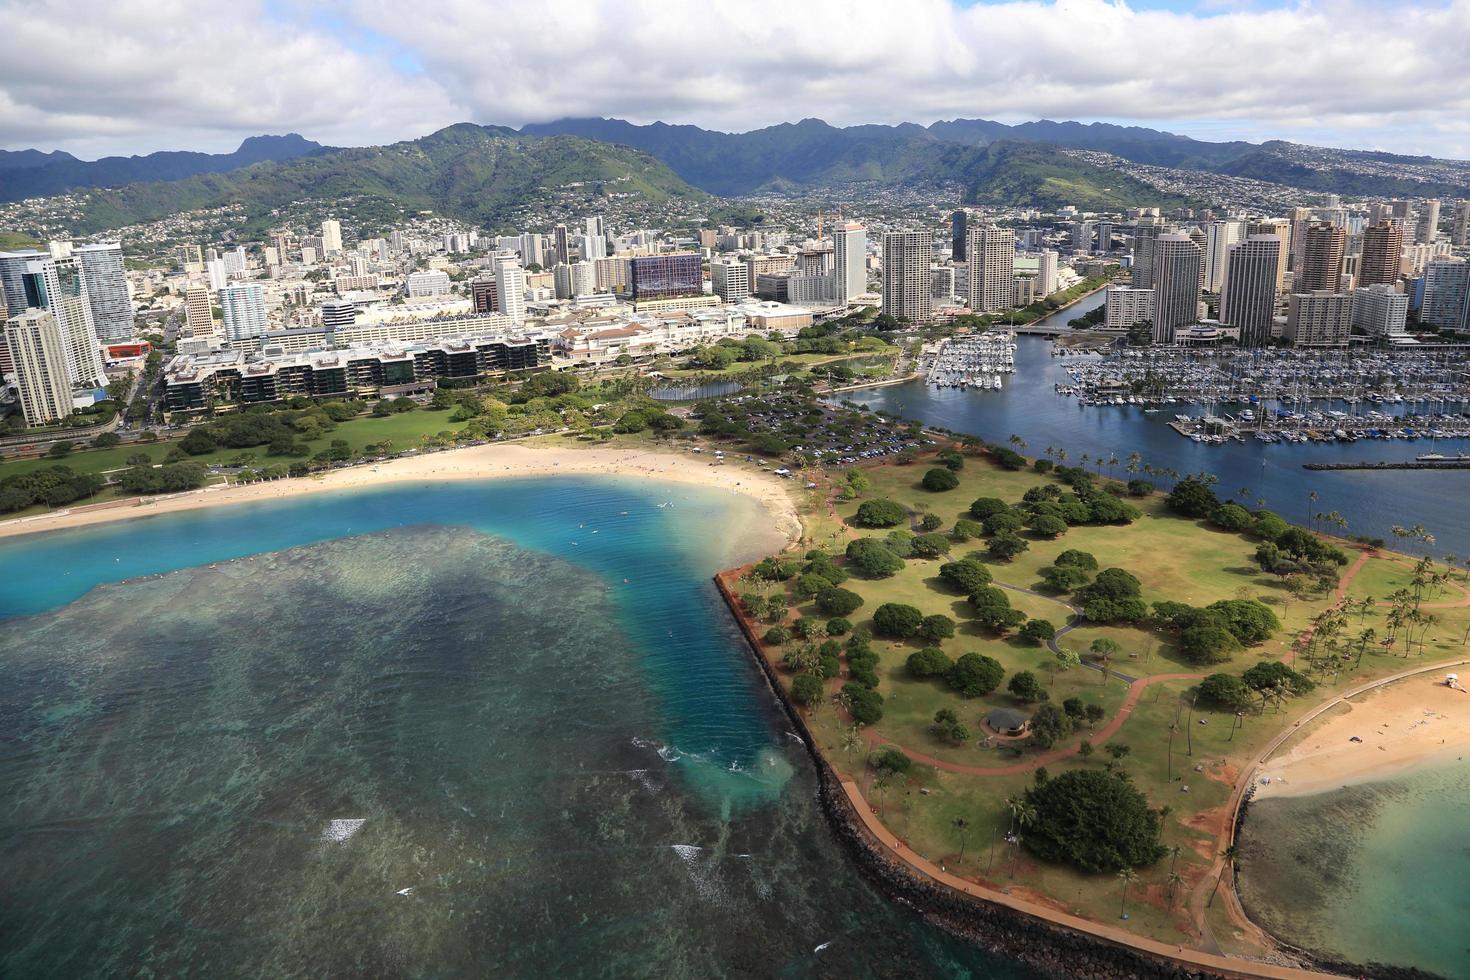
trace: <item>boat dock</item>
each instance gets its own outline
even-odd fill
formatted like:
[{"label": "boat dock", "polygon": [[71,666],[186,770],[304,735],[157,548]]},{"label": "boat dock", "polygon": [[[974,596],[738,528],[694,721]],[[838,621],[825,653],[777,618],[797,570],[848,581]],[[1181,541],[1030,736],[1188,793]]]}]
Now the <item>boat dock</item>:
[{"label": "boat dock", "polygon": [[1016,349],[1014,334],[1007,331],[965,335],[945,339],[923,350],[919,359],[919,366],[929,385],[937,387],[972,388],[984,390],[999,390],[1002,386],[1002,376],[1015,372],[1014,356]]}]

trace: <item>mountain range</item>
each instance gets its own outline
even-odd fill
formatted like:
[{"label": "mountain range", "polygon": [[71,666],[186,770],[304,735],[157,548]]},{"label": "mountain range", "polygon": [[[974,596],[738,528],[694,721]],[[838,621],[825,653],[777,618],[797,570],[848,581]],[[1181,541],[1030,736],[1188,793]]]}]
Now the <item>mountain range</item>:
[{"label": "mountain range", "polygon": [[0,202],[61,194],[76,188],[97,187],[117,187],[132,183],[177,180],[203,174],[224,173],[265,161],[282,161],[332,152],[331,148],[291,133],[286,135],[265,135],[246,138],[232,154],[214,154],[186,151],[162,151],[140,156],[114,156],[88,162],[61,151],[45,153],[32,149],[13,151],[0,150]]},{"label": "mountain range", "polygon": [[[233,154],[170,152],[85,162],[60,152],[0,151],[0,202],[90,188],[77,230],[99,230],[194,209],[239,204],[255,218],[295,201],[354,197],[403,209],[426,209],[491,225],[557,187],[584,182],[600,186],[616,180],[649,199],[791,192],[851,185],[956,187],[966,203],[1114,210],[1133,205],[1179,206],[1197,202],[1130,175],[1122,161],[1174,169],[1181,178],[1170,185],[1188,187],[1190,170],[1354,196],[1464,196],[1470,193],[1470,163],[1361,151],[1324,149],[1283,142],[1210,142],[1143,127],[1041,120],[1013,126],[984,119],[956,119],[932,123],[835,127],[813,118],[737,134],[684,125],[636,125],[619,119],[581,118],[510,128],[460,123],[419,139],[377,147],[330,148],[295,135],[248,138]],[[1099,151],[1116,159],[1080,159],[1077,150]]]}]

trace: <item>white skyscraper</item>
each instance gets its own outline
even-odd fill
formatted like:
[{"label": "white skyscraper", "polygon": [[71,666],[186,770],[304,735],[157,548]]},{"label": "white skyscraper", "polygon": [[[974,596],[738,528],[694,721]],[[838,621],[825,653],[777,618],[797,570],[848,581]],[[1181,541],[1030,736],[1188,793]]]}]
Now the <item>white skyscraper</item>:
[{"label": "white skyscraper", "polygon": [[228,273],[222,260],[209,260],[205,265],[209,286],[212,291],[218,291],[224,288],[228,282]]},{"label": "white skyscraper", "polygon": [[1454,214],[1451,231],[1451,243],[1457,246],[1470,245],[1470,200],[1462,200],[1457,203]]},{"label": "white skyscraper", "polygon": [[1456,329],[1466,322],[1470,312],[1470,263],[1460,259],[1448,258],[1427,263],[1424,274],[1423,297],[1419,321],[1445,329]]},{"label": "white skyscraper", "polygon": [[1188,235],[1177,233],[1158,235],[1153,258],[1154,322],[1154,342],[1159,343],[1173,343],[1176,330],[1194,325],[1198,319],[1202,250]]},{"label": "white skyscraper", "polygon": [[13,316],[6,322],[4,338],[9,350],[18,385],[22,410],[26,423],[33,426],[46,424],[70,416],[72,409],[64,336],[58,320],[48,311],[31,308]]},{"label": "white skyscraper", "polygon": [[106,384],[99,342],[85,288],[84,275],[77,258],[44,258],[27,264],[27,274],[30,284],[28,291],[33,293],[40,302],[40,307],[52,313],[59,325],[65,345],[65,357],[69,380],[72,388],[92,388]]},{"label": "white skyscraper", "polygon": [[867,241],[866,228],[861,224],[849,222],[834,230],[834,268],[833,275],[835,298],[839,303],[845,304],[868,290],[866,265]]},{"label": "white skyscraper", "polygon": [[134,331],[134,318],[120,243],[105,243],[76,247],[72,255],[80,262],[95,328],[99,339],[105,342],[118,342],[130,339]]},{"label": "white skyscraper", "polygon": [[1013,306],[1015,293],[1014,272],[1016,238],[1013,230],[990,225],[969,227],[966,250],[969,267],[969,284],[968,298],[971,309],[976,312],[988,312]]},{"label": "white skyscraper", "polygon": [[220,302],[226,336],[229,341],[234,342],[262,336],[267,330],[267,319],[264,290],[260,283],[253,282],[237,282],[228,285],[219,292]]},{"label": "white skyscraper", "polygon": [[1245,233],[1245,223],[1238,221],[1216,221],[1205,226],[1204,289],[1212,293],[1220,293],[1225,282],[1226,269],[1230,248],[1243,240]]},{"label": "white skyscraper", "polygon": [[1409,297],[1392,286],[1384,284],[1378,284],[1354,290],[1352,308],[1352,326],[1371,336],[1396,337],[1405,336]]},{"label": "white skyscraper", "polygon": [[1420,210],[1415,242],[1423,244],[1433,243],[1437,233],[1440,215],[1441,202],[1437,199],[1428,199],[1423,201]]},{"label": "white skyscraper", "polygon": [[749,266],[742,262],[732,260],[712,262],[710,266],[712,291],[727,303],[740,303],[749,297],[751,284],[749,274]]},{"label": "white skyscraper", "polygon": [[1346,347],[1351,333],[1353,297],[1350,293],[1315,292],[1302,294],[1293,293],[1289,298],[1289,311],[1284,336],[1295,346],[1328,347]]},{"label": "white skyscraper", "polygon": [[1154,291],[1150,289],[1119,287],[1113,287],[1106,290],[1106,303],[1105,326],[1110,329],[1127,329],[1141,323],[1152,321],[1154,317]]},{"label": "white skyscraper", "polygon": [[542,265],[544,256],[545,248],[544,236],[538,233],[525,233],[520,236],[519,251],[524,267],[533,264]]},{"label": "white skyscraper", "polygon": [[1240,330],[1240,345],[1252,347],[1263,346],[1270,341],[1275,310],[1277,272],[1282,241],[1275,235],[1253,235],[1245,241],[1230,246],[1221,286],[1221,321]]},{"label": "white skyscraper", "polygon": [[1038,259],[1037,292],[1039,298],[1047,296],[1057,291],[1058,287],[1058,255],[1056,251],[1047,249],[1040,252]]},{"label": "white skyscraper", "polygon": [[328,255],[343,252],[343,246],[340,221],[333,219],[327,219],[322,222],[321,229],[322,251]]},{"label": "white skyscraper", "polygon": [[928,231],[886,233],[883,242],[883,283],[882,312],[899,319],[915,323],[927,322],[932,318],[930,265],[933,254],[932,236]]},{"label": "white skyscraper", "polygon": [[524,270],[514,258],[499,258],[495,264],[495,272],[500,312],[511,318],[514,323],[522,323],[526,317],[526,286]]}]

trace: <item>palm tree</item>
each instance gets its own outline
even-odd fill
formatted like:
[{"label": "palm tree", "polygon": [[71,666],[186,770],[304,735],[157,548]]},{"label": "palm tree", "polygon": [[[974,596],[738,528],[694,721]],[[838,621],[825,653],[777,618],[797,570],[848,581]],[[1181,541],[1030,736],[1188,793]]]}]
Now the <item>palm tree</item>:
[{"label": "palm tree", "polygon": [[1238,845],[1231,843],[1218,855],[1225,861],[1225,865],[1217,879],[1206,907],[1211,907],[1221,882],[1224,878],[1226,871],[1233,871],[1234,863],[1239,853]]},{"label": "palm tree", "polygon": [[951,820],[951,825],[959,834],[961,845],[958,861],[958,863],[963,863],[967,840],[967,833],[969,826],[969,822],[964,816],[956,816]]},{"label": "palm tree", "polygon": [[851,754],[854,750],[862,748],[865,741],[858,728],[855,724],[844,731],[841,737],[841,747],[845,755],[850,759]]},{"label": "palm tree", "polygon": [[1175,905],[1176,894],[1178,886],[1184,882],[1183,876],[1172,870],[1167,875],[1167,880],[1169,887],[1169,907],[1171,908]]},{"label": "palm tree", "polygon": [[873,788],[878,792],[880,799],[880,814],[886,813],[886,808],[885,804],[886,792],[890,787],[892,782],[892,776],[888,771],[884,770],[877,775],[873,783]]},{"label": "palm tree", "polygon": [[1126,902],[1128,887],[1139,878],[1137,874],[1132,868],[1125,867],[1116,875],[1122,882],[1122,896],[1120,904],[1120,918],[1127,918],[1126,909]]}]

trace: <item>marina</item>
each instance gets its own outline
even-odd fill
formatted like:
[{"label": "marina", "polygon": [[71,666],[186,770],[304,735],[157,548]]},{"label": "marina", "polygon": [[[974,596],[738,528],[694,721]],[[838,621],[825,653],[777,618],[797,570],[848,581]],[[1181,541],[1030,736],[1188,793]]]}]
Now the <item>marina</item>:
[{"label": "marina", "polygon": [[928,384],[941,388],[996,390],[1002,388],[1002,376],[1015,373],[1015,335],[1008,331],[966,335],[945,339],[925,348],[919,359],[919,371],[925,375]]}]

